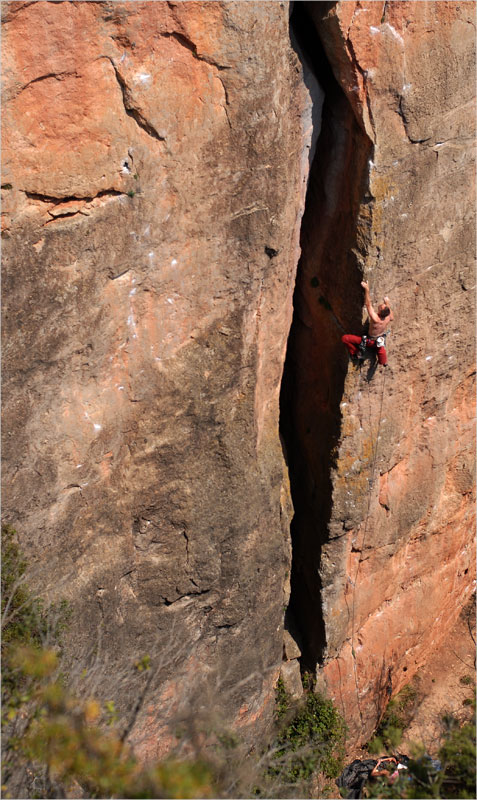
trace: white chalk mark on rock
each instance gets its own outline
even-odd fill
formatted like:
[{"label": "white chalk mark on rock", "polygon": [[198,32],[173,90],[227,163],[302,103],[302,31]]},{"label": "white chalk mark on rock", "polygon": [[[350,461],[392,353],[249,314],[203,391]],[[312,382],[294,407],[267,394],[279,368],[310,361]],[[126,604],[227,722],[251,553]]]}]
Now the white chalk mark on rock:
[{"label": "white chalk mark on rock", "polygon": [[137,73],[134,77],[134,81],[146,84],[150,83],[152,77],[151,74],[147,73]]},{"label": "white chalk mark on rock", "polygon": [[404,47],[404,41],[402,37],[396,30],[393,26],[386,22],[384,24],[389,30],[395,39],[396,38]]}]

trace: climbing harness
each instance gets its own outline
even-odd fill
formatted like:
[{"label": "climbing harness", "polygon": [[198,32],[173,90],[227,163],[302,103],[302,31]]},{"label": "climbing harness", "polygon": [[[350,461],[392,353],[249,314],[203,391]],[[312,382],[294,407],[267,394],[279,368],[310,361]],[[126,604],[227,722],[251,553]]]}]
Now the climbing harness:
[{"label": "climbing harness", "polygon": [[358,347],[360,351],[364,353],[367,347],[373,347],[375,344],[377,348],[385,346],[386,338],[388,331],[376,337],[370,337],[366,334],[362,334],[361,342]]}]

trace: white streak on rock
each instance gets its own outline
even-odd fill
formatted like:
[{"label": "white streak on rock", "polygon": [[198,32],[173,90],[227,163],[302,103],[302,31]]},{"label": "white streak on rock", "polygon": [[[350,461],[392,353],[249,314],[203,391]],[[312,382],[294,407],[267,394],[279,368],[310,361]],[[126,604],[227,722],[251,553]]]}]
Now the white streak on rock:
[{"label": "white streak on rock", "polygon": [[150,83],[152,77],[151,74],[147,73],[137,73],[134,77],[134,81],[147,84]]},{"label": "white streak on rock", "polygon": [[389,30],[393,36],[395,38],[401,43],[404,48],[404,41],[402,37],[396,30],[393,26],[386,22],[384,24]]}]

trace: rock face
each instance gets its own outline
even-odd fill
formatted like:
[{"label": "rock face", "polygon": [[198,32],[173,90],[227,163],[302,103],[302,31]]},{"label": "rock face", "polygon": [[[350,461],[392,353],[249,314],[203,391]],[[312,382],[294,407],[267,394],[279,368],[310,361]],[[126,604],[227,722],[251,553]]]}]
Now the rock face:
[{"label": "rock face", "polygon": [[[292,444],[295,516],[292,605],[306,635],[305,658],[342,708],[356,738],[366,739],[381,715],[389,696],[401,688],[446,635],[470,593],[474,576],[474,467],[473,422],[474,417],[473,254],[475,237],[473,172],[475,57],[474,4],[434,3],[355,3],[307,4],[335,77],[327,77],[323,124],[303,226],[303,251],[284,399],[287,438]],[[362,278],[369,280],[375,304],[388,294],[396,317],[388,343],[390,367],[375,372],[368,361],[361,370],[352,365],[340,340],[342,333],[361,333]]]},{"label": "rock face", "polygon": [[[137,727],[147,732],[143,753],[156,755],[160,721],[209,687],[228,719],[244,725],[270,715],[282,654],[283,608],[288,598],[290,503],[278,432],[279,390],[289,329],[310,149],[312,103],[289,34],[289,11],[286,3],[75,3],[3,3],[4,146],[3,150],[4,354],[4,510],[17,529],[33,567],[34,580],[51,596],[69,597],[78,611],[73,627],[77,657],[100,640],[112,676],[146,652],[158,671],[147,710]],[[135,688],[121,683],[120,708],[135,702]]]},{"label": "rock face", "polygon": [[[3,276],[4,513],[17,530],[32,565],[32,580],[50,597],[70,597],[75,610],[70,656],[82,661],[99,648],[111,679],[104,689],[126,715],[136,702],[137,686],[127,669],[140,655],[151,655],[153,681],[131,737],[144,757],[158,756],[171,744],[165,726],[186,708],[213,705],[234,725],[256,732],[269,721],[283,653],[283,613],[289,594],[291,504],[278,429],[280,388],[290,325],[309,163],[314,156],[301,239],[302,256],[282,399],[282,427],[295,504],[291,608],[303,658],[340,704],[357,739],[368,734],[387,701],[447,633],[472,585],[473,347],[470,255],[474,241],[472,172],[474,36],[472,3],[296,3],[292,18],[299,44],[290,41],[288,4],[256,2],[3,2],[4,111],[2,200]],[[339,337],[362,326],[362,275],[370,279],[373,296],[389,294],[397,315],[389,345],[390,374],[376,373],[371,382],[350,366]],[[299,694],[297,657],[287,646],[284,669]]]}]

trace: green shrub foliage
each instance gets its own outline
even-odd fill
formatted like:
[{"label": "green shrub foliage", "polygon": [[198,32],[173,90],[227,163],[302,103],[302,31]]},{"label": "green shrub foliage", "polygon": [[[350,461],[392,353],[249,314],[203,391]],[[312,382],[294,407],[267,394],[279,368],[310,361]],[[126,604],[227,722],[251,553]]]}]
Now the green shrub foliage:
[{"label": "green shrub foliage", "polygon": [[[331,701],[314,692],[308,675],[303,701],[293,704],[280,680],[277,685],[275,717],[277,733],[268,748],[254,754],[226,729],[212,735],[215,747],[189,751],[188,759],[172,757],[144,768],[126,744],[115,703],[77,695],[61,675],[61,633],[68,621],[69,609],[65,604],[47,608],[31,594],[25,582],[26,565],[11,527],[2,526],[2,671],[2,753],[3,757],[2,792],[4,797],[65,797],[73,786],[80,787],[83,797],[99,798],[294,797],[310,796],[311,777],[318,772],[329,779],[337,777],[343,766],[346,725]],[[473,720],[462,725],[450,716],[446,719],[447,733],[439,755],[443,767],[437,770],[426,756],[416,757],[393,785],[380,779],[368,786],[369,797],[418,798],[475,798],[475,698]],[[373,743],[381,749],[394,749],[414,713],[417,693],[414,687],[405,687],[389,705]],[[131,664],[132,671],[148,673],[154,668],[154,659],[146,655]]]},{"label": "green shrub foliage", "polygon": [[455,718],[448,715],[443,720],[447,730],[441,747],[438,754],[439,768],[427,754],[417,755],[410,761],[408,771],[402,771],[398,780],[391,785],[387,781],[380,779],[368,785],[368,797],[381,798],[443,798],[447,800],[454,798],[476,798],[476,743],[475,698],[473,702],[474,711],[473,720],[462,724]]},{"label": "green shrub foliage", "polygon": [[[58,674],[61,663],[60,636],[68,615],[67,606],[45,609],[41,601],[31,596],[24,580],[26,563],[17,544],[15,532],[10,526],[2,526],[2,620],[3,624],[2,653],[3,660],[2,693],[3,758],[2,793],[4,797],[64,797],[68,788],[75,783],[81,786],[83,797],[164,798],[207,798],[214,794],[211,768],[200,759],[183,761],[172,758],[146,768],[142,767],[124,742],[120,732],[114,728],[116,714],[114,704],[109,701],[103,704],[94,698],[79,698],[66,687]],[[147,655],[131,668],[141,671],[150,669],[150,659]]]},{"label": "green shrub foliage", "polygon": [[[305,696],[303,704],[277,737],[275,759],[279,761],[285,780],[292,784],[307,781],[318,769],[328,778],[336,777],[342,769],[344,751],[345,723],[331,702],[332,701],[310,691]],[[271,766],[272,772],[278,768]]]},{"label": "green shrub foliage", "polygon": [[419,699],[418,690],[413,684],[409,684],[402,689],[389,703],[375,734],[368,744],[369,752],[379,754],[387,750],[392,750],[398,747],[401,741],[403,732],[411,723]]}]

